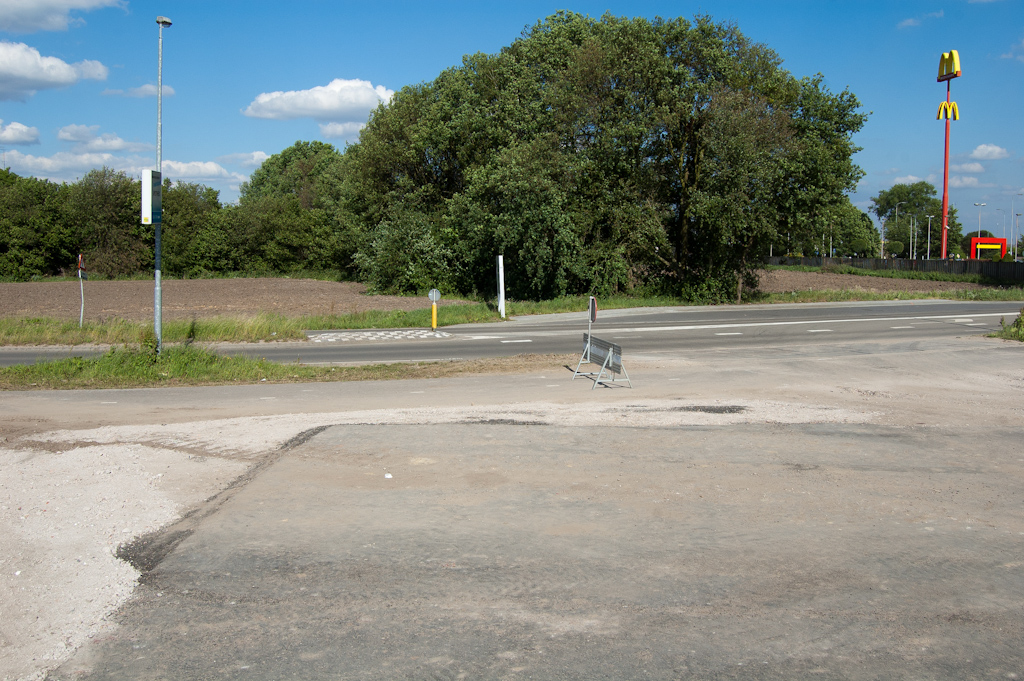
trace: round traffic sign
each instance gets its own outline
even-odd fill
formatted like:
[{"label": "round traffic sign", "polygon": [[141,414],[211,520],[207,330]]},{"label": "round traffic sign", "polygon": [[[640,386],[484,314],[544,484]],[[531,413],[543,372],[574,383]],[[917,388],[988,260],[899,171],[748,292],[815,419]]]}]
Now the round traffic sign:
[{"label": "round traffic sign", "polygon": [[428,298],[430,301],[435,303],[439,301],[441,297],[439,290],[435,289],[431,289],[428,294]]}]

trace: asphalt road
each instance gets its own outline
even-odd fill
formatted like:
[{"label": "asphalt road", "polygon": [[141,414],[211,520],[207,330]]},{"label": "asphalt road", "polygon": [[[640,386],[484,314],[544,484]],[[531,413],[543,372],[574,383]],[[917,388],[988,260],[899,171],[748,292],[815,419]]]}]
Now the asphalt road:
[{"label": "asphalt road", "polygon": [[[1013,320],[1019,312],[1021,303],[929,300],[911,301],[657,308],[601,311],[592,333],[622,346],[625,356],[668,354],[707,349],[858,342],[868,340],[918,340],[989,333],[999,328],[1000,319]],[[582,351],[582,335],[587,329],[587,314],[581,312],[521,317],[502,323],[441,327],[439,336],[432,336],[428,330],[311,331],[307,342],[215,345],[218,352],[264,358],[280,363],[325,364],[352,364],[473,359],[521,354],[562,354]],[[102,351],[92,348],[0,347],[0,367],[72,356],[90,356]]]},{"label": "asphalt road", "polygon": [[[894,302],[626,309],[600,312],[593,329],[594,335],[621,345],[625,356],[668,354],[722,348],[798,345],[876,340],[909,340],[984,334],[998,329],[1001,317],[1011,322],[1019,311],[1019,303],[941,301]],[[581,352],[587,325],[586,312],[516,318],[504,324],[461,325],[439,329],[448,336],[437,338],[407,339],[366,338],[362,333],[337,331],[311,332],[309,343],[293,343],[220,346],[222,352],[264,357],[277,362],[299,362],[305,364],[354,364],[406,361],[473,359],[529,353],[554,354]]]}]

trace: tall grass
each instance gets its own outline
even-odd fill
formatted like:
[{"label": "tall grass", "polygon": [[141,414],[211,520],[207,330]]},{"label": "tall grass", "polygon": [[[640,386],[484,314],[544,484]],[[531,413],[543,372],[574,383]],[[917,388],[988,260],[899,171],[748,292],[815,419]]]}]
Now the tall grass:
[{"label": "tall grass", "polygon": [[1015,340],[1024,342],[1024,308],[1022,308],[1019,315],[1011,324],[1007,325],[1003,319],[1000,320],[1001,330],[992,335],[1009,340]]}]

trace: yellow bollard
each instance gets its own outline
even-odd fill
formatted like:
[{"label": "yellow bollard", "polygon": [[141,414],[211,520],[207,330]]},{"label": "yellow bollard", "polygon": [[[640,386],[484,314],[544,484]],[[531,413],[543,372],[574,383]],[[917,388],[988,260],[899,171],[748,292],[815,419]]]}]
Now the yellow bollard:
[{"label": "yellow bollard", "polygon": [[432,305],[432,330],[436,333],[437,325],[437,305],[435,301]]}]

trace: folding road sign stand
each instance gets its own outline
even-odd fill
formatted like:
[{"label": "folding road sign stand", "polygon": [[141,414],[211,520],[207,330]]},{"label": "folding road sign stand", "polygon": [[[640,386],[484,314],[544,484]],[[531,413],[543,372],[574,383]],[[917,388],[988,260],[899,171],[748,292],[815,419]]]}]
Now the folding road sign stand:
[{"label": "folding road sign stand", "polygon": [[[573,381],[578,376],[594,377],[594,384],[592,390],[596,388],[598,384],[606,383],[625,382],[632,388],[631,382],[621,360],[622,351],[619,345],[594,337],[589,333],[584,335],[584,350],[573,376]],[[601,368],[598,372],[581,372],[580,368],[584,362],[600,364]],[[616,378],[614,374],[622,374],[625,378]]]}]

